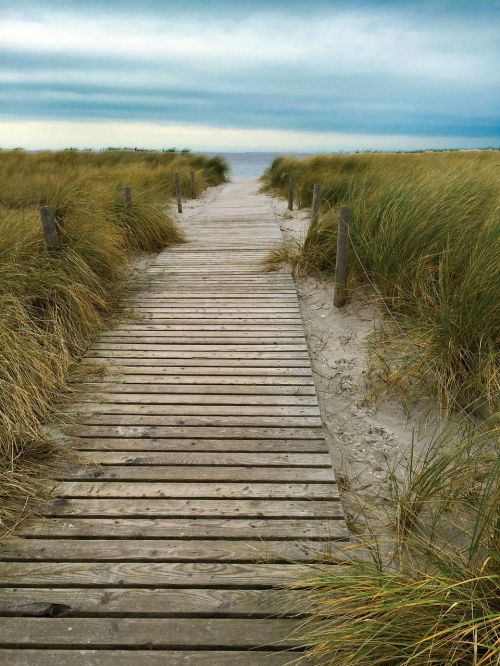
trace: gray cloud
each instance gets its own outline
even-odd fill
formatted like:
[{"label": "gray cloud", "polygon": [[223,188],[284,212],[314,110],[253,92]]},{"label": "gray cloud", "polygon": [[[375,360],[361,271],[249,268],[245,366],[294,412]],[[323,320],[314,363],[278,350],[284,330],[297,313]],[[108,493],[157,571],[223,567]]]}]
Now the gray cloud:
[{"label": "gray cloud", "polygon": [[19,3],[14,10],[4,9],[1,29],[0,101],[3,119],[94,120],[146,121],[160,123],[188,123],[225,128],[282,129],[292,131],[452,137],[486,138],[500,141],[498,69],[496,65],[500,51],[494,3],[420,3],[418,14],[413,3],[315,3],[315,11],[306,15],[303,3],[295,3],[285,12],[279,3],[245,3],[237,14],[234,2],[167,3],[146,2],[131,21],[131,6],[126,1],[113,3],[89,2],[83,13],[77,3]]}]

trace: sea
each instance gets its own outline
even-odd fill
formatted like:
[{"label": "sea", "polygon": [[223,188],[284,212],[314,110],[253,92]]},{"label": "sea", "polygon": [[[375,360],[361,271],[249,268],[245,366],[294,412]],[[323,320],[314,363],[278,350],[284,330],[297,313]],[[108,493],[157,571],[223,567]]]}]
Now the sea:
[{"label": "sea", "polygon": [[259,179],[267,168],[272,164],[273,160],[281,155],[287,155],[299,157],[305,157],[308,153],[290,153],[268,152],[244,152],[240,153],[232,152],[225,153],[220,151],[219,153],[206,153],[211,156],[216,155],[220,155],[224,157],[230,166],[230,176],[232,180],[249,179]]}]

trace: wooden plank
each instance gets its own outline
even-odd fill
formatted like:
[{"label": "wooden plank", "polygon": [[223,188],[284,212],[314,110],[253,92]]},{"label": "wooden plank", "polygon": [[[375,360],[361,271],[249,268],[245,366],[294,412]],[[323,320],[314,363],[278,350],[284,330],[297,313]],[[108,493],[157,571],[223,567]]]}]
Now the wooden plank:
[{"label": "wooden plank", "polygon": [[237,452],[263,452],[296,453],[304,452],[317,453],[328,453],[327,444],[321,440],[313,440],[241,439],[233,440],[229,439],[189,438],[182,439],[145,437],[138,438],[128,437],[89,437],[82,436],[72,438],[71,444],[75,450],[130,451],[186,451],[209,452],[214,451]]},{"label": "wooden plank", "polygon": [[118,518],[78,518],[74,516],[70,518],[41,518],[30,524],[24,524],[19,527],[18,534],[31,537],[36,536],[71,539],[75,538],[102,537],[107,538],[111,535],[115,538],[196,538],[225,539],[230,538],[253,539],[283,539],[296,541],[297,539],[346,540],[349,535],[344,521],[325,519],[300,519],[226,518],[220,517],[208,519],[204,518],[167,519],[155,518],[148,519]]},{"label": "wooden plank", "polygon": [[210,332],[193,330],[184,332],[174,331],[154,331],[155,335],[145,335],[146,331],[121,331],[101,338],[101,342],[108,347],[117,344],[165,345],[185,344],[190,346],[202,344],[217,345],[217,350],[226,346],[230,350],[232,345],[248,345],[252,346],[275,340],[277,344],[291,344],[302,343],[303,339],[300,335],[290,335],[293,331],[284,336],[278,336],[274,333],[253,331],[246,332],[244,331],[236,332],[214,331]]},{"label": "wooden plank", "polygon": [[292,324],[301,322],[300,314],[272,312],[267,313],[237,312],[225,312],[221,311],[217,312],[195,313],[190,311],[183,313],[149,311],[130,315],[126,310],[124,318],[125,322],[133,316],[143,321],[150,321],[166,323],[177,323],[181,321],[195,323],[251,323],[260,324],[268,322],[275,323],[279,321]]},{"label": "wooden plank", "polygon": [[[0,561],[119,561],[206,561],[271,562],[282,561],[289,562],[315,562],[323,560],[331,550],[331,542],[282,541],[257,539],[253,540],[195,539],[125,539],[67,539],[62,549],[58,540],[39,538],[25,539],[18,537],[5,542],[0,548]],[[19,595],[7,593],[0,588],[0,614],[14,610],[9,604],[19,605],[20,601]],[[106,606],[100,611],[111,610],[110,606]]]},{"label": "wooden plank", "polygon": [[142,663],[151,666],[234,666],[287,666],[298,656],[296,652],[257,650],[248,650],[244,651],[232,650],[223,651],[219,650],[160,650],[142,649],[125,650],[121,649],[105,650],[79,649],[54,649],[49,650],[39,649],[6,649],[2,651],[2,657],[9,666],[76,666],[137,666]]},{"label": "wooden plank", "polygon": [[210,466],[272,467],[331,468],[331,460],[329,454],[267,452],[251,453],[225,452],[208,452],[190,451],[186,452],[166,451],[132,451],[128,452],[100,451],[80,454],[84,461],[106,465],[176,465],[201,467],[205,465]]},{"label": "wooden plank", "polygon": [[103,437],[114,438],[118,437],[135,438],[205,438],[253,440],[264,439],[264,440],[275,439],[324,440],[322,430],[318,428],[290,428],[276,427],[272,428],[260,427],[205,427],[201,426],[193,427],[171,426],[167,427],[155,426],[144,427],[138,426],[123,426],[69,425],[64,428],[65,435],[81,437]]},{"label": "wooden plank", "polygon": [[194,401],[204,398],[209,400],[217,396],[226,396],[230,399],[243,399],[243,396],[291,396],[292,401],[295,397],[308,396],[317,401],[316,393],[313,384],[291,385],[275,384],[267,385],[252,384],[248,385],[242,384],[193,384],[127,383],[117,381],[116,383],[104,382],[83,382],[73,385],[74,390],[79,392],[78,399],[82,399],[85,394],[90,394],[90,400],[95,393],[114,395],[131,394],[149,396],[153,399],[155,394],[162,398],[174,397],[178,394]]},{"label": "wooden plank", "polygon": [[[228,324],[224,325],[216,324],[202,324],[195,326],[183,323],[165,325],[146,322],[132,322],[128,324],[121,323],[109,331],[109,335],[113,335],[117,332],[137,332],[152,331],[156,334],[168,334],[172,332],[187,331],[196,331],[200,333],[207,332],[244,332],[255,333],[259,335],[289,334],[294,333],[304,334],[302,323],[298,324],[276,324],[270,323],[257,325],[249,324]],[[106,336],[106,332],[102,335]]]},{"label": "wooden plank", "polygon": [[165,482],[156,481],[108,482],[98,480],[93,482],[77,481],[62,482],[55,485],[53,491],[58,496],[71,498],[197,498],[244,499],[254,498],[263,499],[339,499],[338,490],[336,484],[330,483],[285,483],[275,479],[275,481],[263,483],[254,482],[250,483],[226,482],[196,482],[192,481],[181,483],[171,481]]},{"label": "wooden plank", "polygon": [[312,373],[309,367],[269,367],[270,361],[265,365],[254,367],[243,367],[235,360],[232,365],[227,367],[220,367],[220,362],[213,367],[189,366],[185,364],[178,364],[171,366],[161,360],[156,364],[153,359],[127,359],[106,359],[84,358],[81,364],[98,366],[103,365],[114,365],[119,367],[118,372],[124,374],[147,375],[151,374],[164,376],[169,375],[177,376],[181,375],[185,378],[199,376],[211,379],[210,383],[215,383],[213,378],[218,376],[233,377],[243,376],[248,377],[312,377]]},{"label": "wooden plank", "polygon": [[[96,343],[89,348],[89,352],[102,351],[144,352],[149,357],[154,357],[154,353],[161,352],[174,352],[181,355],[177,358],[183,358],[182,354],[203,353],[207,353],[211,352],[215,355],[206,357],[229,358],[246,358],[245,353],[262,354],[266,352],[305,352],[307,355],[307,348],[304,342],[297,342],[290,344],[281,344],[274,342],[267,344],[258,343],[256,344],[240,344],[228,345],[224,351],[219,344],[212,345],[199,341],[193,344],[174,344],[169,342],[168,344],[147,344],[142,341],[135,343]],[[233,355],[237,352],[243,354],[240,356],[225,356],[224,353]],[[293,353],[288,356],[294,358]]]},{"label": "wooden plank", "polygon": [[125,393],[113,392],[113,387],[109,386],[107,391],[100,392],[87,390],[76,397],[85,402],[101,404],[114,404],[118,403],[129,404],[162,405],[203,405],[248,406],[252,405],[273,406],[296,406],[300,408],[307,406],[318,406],[316,395],[277,395],[269,394],[257,395],[239,392],[235,395],[220,394],[216,393],[210,394],[194,392],[190,393],[144,393],[140,392],[136,393],[131,392]]},{"label": "wooden plank", "polygon": [[343,508],[337,500],[314,500],[304,499],[300,500],[220,499],[157,499],[145,498],[123,499],[72,499],[60,498],[47,507],[40,507],[39,513],[47,516],[124,517],[147,518],[152,517],[175,518],[204,517],[240,517],[247,518],[258,517],[281,518],[343,518]]},{"label": "wooden plank", "polygon": [[130,402],[87,402],[73,404],[62,410],[63,413],[83,415],[112,414],[116,415],[123,414],[166,415],[180,415],[184,416],[199,415],[206,416],[210,415],[221,416],[235,415],[280,416],[318,416],[319,408],[315,405],[311,406],[291,405],[287,406],[263,405],[211,405],[207,404],[197,405],[191,405],[187,403],[179,405],[163,404],[136,404],[132,397]]},{"label": "wooden plank", "polygon": [[[270,293],[255,291],[250,292],[246,291],[236,292],[232,290],[222,290],[214,297],[216,302],[223,302],[227,300],[235,300],[240,301],[243,299],[262,302],[281,300],[297,302],[297,294],[292,282],[287,289],[274,288]],[[138,294],[135,298],[140,298],[143,296],[147,299],[164,299],[168,301],[184,300],[188,299],[209,302],[213,300],[207,296],[207,291],[190,292],[182,291],[171,289],[163,285],[163,288],[153,289],[148,289]]]},{"label": "wooden plank", "polygon": [[[196,375],[192,374],[186,375],[150,374],[143,374],[136,372],[125,373],[121,367],[112,368],[102,364],[104,371],[104,379],[101,379],[97,368],[96,373],[92,378],[92,384],[109,383],[111,379],[118,386],[122,384],[146,385],[157,384],[162,385],[171,384],[178,385],[187,384],[191,385],[200,384],[222,385],[226,384],[247,386],[251,387],[264,385],[273,386],[290,386],[298,392],[301,386],[314,387],[312,376],[260,375]],[[88,383],[89,377],[88,372],[83,375],[84,383]],[[76,374],[73,379],[74,383],[78,384],[78,377]]]},{"label": "wooden plank", "polygon": [[[315,575],[326,575],[334,571],[338,574],[338,567],[324,564],[319,568],[312,569],[310,565],[273,563],[238,563],[218,561],[200,562],[76,562],[66,561],[50,562],[38,561],[35,568],[31,562],[15,562],[3,562],[0,571],[0,585],[9,587],[44,586],[66,587],[71,586],[90,586],[123,587],[126,580],[127,586],[176,587],[232,587],[253,589],[261,587],[286,587]],[[0,631],[0,643],[2,639]]]},{"label": "wooden plank", "polygon": [[141,481],[145,482],[160,481],[181,481],[199,482],[203,481],[218,482],[263,482],[279,482],[285,484],[289,482],[318,483],[335,481],[332,468],[282,467],[247,467],[225,466],[174,466],[151,466],[115,465],[98,466],[86,467],[77,466],[74,470],[61,471],[58,475],[61,480],[100,480]]},{"label": "wooden plank", "polygon": [[[271,305],[260,307],[253,305],[249,305],[245,307],[230,306],[198,307],[191,307],[154,305],[145,305],[143,306],[138,304],[133,306],[141,316],[160,313],[183,314],[195,315],[200,314],[216,315],[220,314],[224,316],[232,314],[238,314],[247,315],[256,313],[278,319],[281,318],[289,318],[288,314],[299,317],[300,313],[298,306],[285,306],[279,307]],[[121,306],[118,310],[128,309],[129,306]]]},{"label": "wooden plank", "polygon": [[196,298],[188,294],[183,296],[171,297],[166,291],[161,294],[153,294],[149,292],[145,292],[132,298],[125,298],[121,300],[121,305],[130,307],[141,306],[154,306],[159,305],[166,308],[171,307],[196,307],[207,308],[220,307],[224,308],[233,307],[284,308],[292,308],[297,309],[298,302],[298,298],[293,295],[279,297],[270,295],[264,296],[255,295],[244,298],[227,296],[223,298],[218,296],[211,298],[206,296]]},{"label": "wooden plank", "polygon": [[172,427],[179,426],[244,426],[279,427],[320,427],[322,424],[319,416],[299,416],[295,417],[289,416],[257,416],[253,415],[245,416],[183,416],[175,415],[171,416],[165,415],[137,415],[133,414],[123,415],[104,414],[100,415],[67,416],[66,419],[75,418],[81,425],[148,426]]},{"label": "wooden plank", "polygon": [[262,368],[265,374],[269,375],[270,365],[273,370],[302,368],[309,369],[309,361],[299,352],[287,352],[282,359],[277,352],[239,353],[229,354],[225,357],[219,357],[217,352],[208,353],[184,352],[179,359],[179,352],[153,352],[148,353],[137,351],[108,351],[89,352],[82,360],[82,365],[90,365],[119,366],[125,368],[145,366],[149,369],[174,367],[174,372],[185,372],[189,375],[194,369],[199,372],[212,373],[214,367],[221,372],[226,370],[226,374],[231,374],[233,369],[239,369],[250,368],[249,372]]},{"label": "wooden plank", "polygon": [[298,645],[298,639],[287,638],[292,631],[298,627],[298,621],[286,619],[257,619],[181,618],[156,619],[152,618],[130,618],[110,619],[88,618],[24,618],[3,618],[0,636],[0,645],[13,646],[87,646],[105,648],[143,646],[147,644],[156,648],[181,647],[221,647],[248,648],[273,644],[273,646],[292,647]]}]

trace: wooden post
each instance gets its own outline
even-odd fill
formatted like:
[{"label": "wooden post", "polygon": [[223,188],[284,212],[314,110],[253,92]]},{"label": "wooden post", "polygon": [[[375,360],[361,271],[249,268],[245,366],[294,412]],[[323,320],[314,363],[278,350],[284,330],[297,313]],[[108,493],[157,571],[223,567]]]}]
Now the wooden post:
[{"label": "wooden post", "polygon": [[314,186],[313,191],[312,208],[311,219],[314,223],[318,218],[321,198],[321,185],[317,183]]},{"label": "wooden post", "polygon": [[195,173],[192,169],[190,172],[191,186],[192,199],[196,199],[197,197],[196,184],[196,180]]},{"label": "wooden post", "polygon": [[347,275],[348,267],[349,236],[349,232],[352,219],[352,207],[341,207],[339,217],[335,275],[334,296],[334,306],[341,307],[345,305],[346,301]]},{"label": "wooden post", "polygon": [[181,213],[183,212],[182,205],[181,190],[180,177],[178,172],[175,172],[175,187],[177,203],[178,212]]},{"label": "wooden post", "polygon": [[39,210],[46,244],[48,249],[54,248],[60,246],[60,240],[57,225],[55,218],[54,209],[50,206],[41,206]]},{"label": "wooden post", "polygon": [[124,187],[124,196],[125,208],[130,208],[132,203],[132,198],[131,187],[127,186],[128,187]]},{"label": "wooden post", "polygon": [[288,200],[288,210],[292,211],[293,209],[294,195],[296,180],[295,176],[292,174],[290,174],[289,179]]}]

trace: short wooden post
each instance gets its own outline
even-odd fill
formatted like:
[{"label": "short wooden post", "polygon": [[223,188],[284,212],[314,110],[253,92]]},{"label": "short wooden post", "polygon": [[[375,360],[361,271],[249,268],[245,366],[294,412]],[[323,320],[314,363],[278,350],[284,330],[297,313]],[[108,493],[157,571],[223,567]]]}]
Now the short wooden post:
[{"label": "short wooden post", "polygon": [[196,184],[196,180],[195,173],[192,169],[190,172],[191,188],[192,198],[195,199],[197,198]]},{"label": "short wooden post", "polygon": [[334,296],[334,306],[339,307],[345,306],[346,301],[347,277],[348,266],[349,234],[352,217],[352,207],[341,207],[339,217],[335,275]]},{"label": "short wooden post", "polygon": [[183,212],[182,203],[181,192],[181,188],[180,177],[178,172],[175,172],[175,187],[177,203],[178,212],[181,213]]},{"label": "short wooden post", "polygon": [[288,199],[288,210],[293,211],[294,193],[295,189],[296,179],[295,175],[291,174],[290,174],[289,178]]},{"label": "short wooden post", "polygon": [[49,206],[41,206],[39,210],[46,244],[48,249],[54,248],[60,246],[60,239],[53,207]]},{"label": "short wooden post", "polygon": [[311,219],[314,223],[318,218],[321,198],[321,185],[318,183],[314,184],[313,193],[312,206]]},{"label": "short wooden post", "polygon": [[132,196],[131,187],[127,186],[128,187],[124,187],[124,198],[125,208],[130,208],[132,203]]}]

